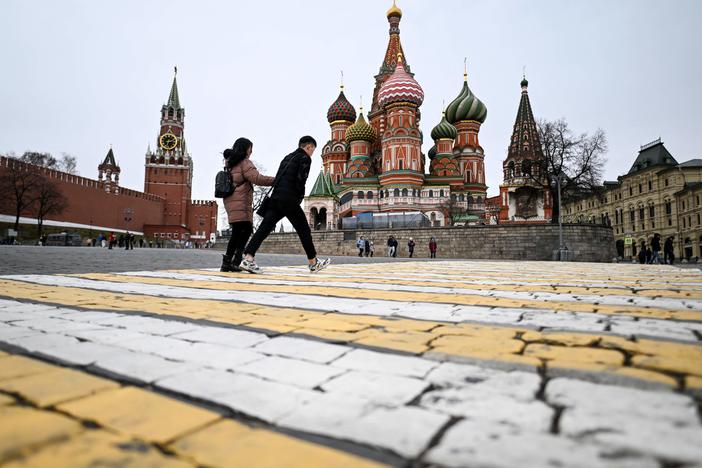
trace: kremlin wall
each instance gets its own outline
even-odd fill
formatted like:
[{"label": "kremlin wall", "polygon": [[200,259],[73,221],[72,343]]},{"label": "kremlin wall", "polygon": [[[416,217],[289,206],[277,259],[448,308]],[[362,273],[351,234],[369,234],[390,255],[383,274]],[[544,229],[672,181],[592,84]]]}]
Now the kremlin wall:
[{"label": "kremlin wall", "polygon": [[[148,149],[145,158],[144,192],[121,187],[119,183],[120,168],[111,147],[99,167],[97,180],[25,163],[12,158],[0,157],[0,176],[6,171],[30,171],[51,179],[68,201],[66,209],[59,214],[46,216],[46,225],[77,229],[119,233],[129,231],[134,234],[162,243],[190,241],[197,245],[202,245],[210,240],[217,230],[217,204],[213,200],[191,200],[193,160],[187,149],[184,134],[185,109],[180,105],[177,83],[175,75],[167,101],[161,108],[161,118],[156,150]],[[11,206],[3,206],[0,218],[3,223],[14,223],[14,214]],[[21,224],[37,225],[31,211],[22,213]]]}]

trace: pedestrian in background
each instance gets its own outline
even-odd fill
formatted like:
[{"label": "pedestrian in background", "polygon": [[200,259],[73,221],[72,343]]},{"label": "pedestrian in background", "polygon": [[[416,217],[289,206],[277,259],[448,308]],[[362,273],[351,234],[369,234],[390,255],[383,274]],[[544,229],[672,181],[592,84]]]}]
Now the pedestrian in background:
[{"label": "pedestrian in background", "polygon": [[365,257],[369,257],[370,253],[370,240],[366,238],[364,241],[364,253]]},{"label": "pedestrian in background", "polygon": [[437,244],[437,243],[434,237],[431,237],[429,244],[430,258],[436,258]]},{"label": "pedestrian in background", "polygon": [[664,263],[668,264],[673,265],[675,256],[674,257],[673,238],[672,236],[667,238],[664,244]]},{"label": "pedestrian in background", "polygon": [[392,252],[392,256],[394,259],[397,255],[397,249],[399,245],[398,241],[397,240],[394,235],[392,237],[391,235]]},{"label": "pedestrian in background", "polygon": [[369,242],[369,247],[370,257],[373,257],[374,255],[374,243],[371,239]]},{"label": "pedestrian in background", "polygon": [[415,246],[415,242],[414,242],[413,238],[410,237],[407,246],[408,246],[409,258],[412,258]]},{"label": "pedestrian in background", "polygon": [[653,251],[651,263],[661,264],[660,255],[661,246],[660,239],[660,234],[655,233],[652,242],[652,253]]},{"label": "pedestrian in background", "polygon": [[362,236],[360,236],[357,241],[358,256],[361,257],[362,257],[364,251],[365,245],[364,237]]},{"label": "pedestrian in background", "polygon": [[640,264],[645,264],[646,262],[646,245],[645,241],[642,241],[640,247],[638,258]]},{"label": "pedestrian in background", "polygon": [[388,257],[392,257],[393,248],[392,247],[392,236],[389,236],[387,240]]}]

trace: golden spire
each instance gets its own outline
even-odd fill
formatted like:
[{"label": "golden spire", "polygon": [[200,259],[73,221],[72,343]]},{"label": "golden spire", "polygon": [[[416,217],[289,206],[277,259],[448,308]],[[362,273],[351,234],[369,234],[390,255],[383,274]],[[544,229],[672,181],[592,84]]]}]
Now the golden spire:
[{"label": "golden spire", "polygon": [[393,0],[393,4],[391,8],[387,11],[386,15],[388,18],[392,16],[396,16],[400,17],[402,16],[402,12],[400,8],[396,6],[395,0]]},{"label": "golden spire", "polygon": [[340,89],[342,93],[344,90],[344,77],[343,70],[340,71],[341,76]]},{"label": "golden spire", "polygon": [[464,57],[464,72],[463,77],[464,75],[464,81],[468,82],[467,81],[467,57]]},{"label": "golden spire", "polygon": [[360,110],[359,114],[362,115],[363,113],[363,105],[362,94],[360,97]]}]

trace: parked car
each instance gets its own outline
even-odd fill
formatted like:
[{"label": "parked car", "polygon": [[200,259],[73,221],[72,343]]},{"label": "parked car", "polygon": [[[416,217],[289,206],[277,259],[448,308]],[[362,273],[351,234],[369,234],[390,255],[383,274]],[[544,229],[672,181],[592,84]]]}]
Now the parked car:
[{"label": "parked car", "polygon": [[46,245],[49,246],[82,246],[81,236],[76,233],[70,233],[62,232],[60,233],[52,233],[47,236]]}]

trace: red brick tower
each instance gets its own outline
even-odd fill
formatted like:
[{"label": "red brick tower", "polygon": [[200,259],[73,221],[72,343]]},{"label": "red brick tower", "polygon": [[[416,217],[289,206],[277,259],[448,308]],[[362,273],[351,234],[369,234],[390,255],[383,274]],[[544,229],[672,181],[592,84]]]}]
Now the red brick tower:
[{"label": "red brick tower", "polygon": [[472,199],[475,205],[482,205],[486,197],[487,189],[485,182],[484,153],[478,139],[479,131],[487,116],[487,110],[485,106],[473,93],[468,86],[467,79],[467,71],[464,71],[464,83],[460,93],[448,106],[446,110],[446,120],[457,128],[457,135],[453,150],[454,156],[458,163],[464,183],[465,194]]},{"label": "red brick tower", "polygon": [[[192,160],[187,150],[184,135],[184,121],[185,111],[180,105],[175,74],[167,103],[162,106],[161,113],[160,128],[157,140],[157,147],[156,151],[147,150],[145,158],[145,180],[144,191],[165,198],[164,211],[164,225],[185,228],[188,222],[187,204],[191,198],[192,176]],[[173,229],[172,232],[181,232],[181,229]]]},{"label": "red brick tower", "polygon": [[378,103],[385,114],[385,129],[381,136],[382,158],[382,172],[379,176],[381,186],[395,186],[399,188],[420,189],[424,181],[424,159],[421,150],[422,137],[419,128],[419,110],[424,98],[423,90],[417,82],[404,68],[402,54],[398,53],[397,64],[394,72],[382,85],[377,95]]},{"label": "red brick tower", "polygon": [[322,149],[323,172],[330,177],[334,184],[339,184],[347,169],[347,165],[349,158],[349,146],[345,139],[346,129],[356,121],[356,112],[354,108],[344,95],[344,87],[342,83],[339,95],[329,108],[327,114],[327,119],[331,128],[331,138]]},{"label": "red brick tower", "polygon": [[[375,77],[375,83],[372,100],[368,116],[370,123],[374,130],[376,135],[382,135],[385,130],[386,115],[378,102],[378,94],[382,85],[390,76],[395,70],[397,63],[398,53],[402,54],[402,61],[405,71],[412,76],[410,67],[406,60],[400,38],[400,32],[399,25],[402,17],[402,13],[393,0],[393,4],[386,14],[389,25],[389,39],[383,61],[380,67],[379,72]],[[377,138],[371,147],[371,153],[376,159],[374,162],[377,173],[381,172],[380,164],[381,142],[382,138]]]},{"label": "red brick tower", "polygon": [[506,159],[503,163],[504,177],[504,183],[500,185],[500,214],[499,218],[501,222],[545,222],[550,221],[552,214],[552,202],[544,173],[546,167],[537,127],[532,111],[528,94],[528,82],[525,77],[521,82],[521,98]]}]

